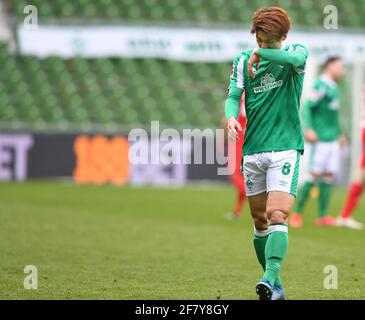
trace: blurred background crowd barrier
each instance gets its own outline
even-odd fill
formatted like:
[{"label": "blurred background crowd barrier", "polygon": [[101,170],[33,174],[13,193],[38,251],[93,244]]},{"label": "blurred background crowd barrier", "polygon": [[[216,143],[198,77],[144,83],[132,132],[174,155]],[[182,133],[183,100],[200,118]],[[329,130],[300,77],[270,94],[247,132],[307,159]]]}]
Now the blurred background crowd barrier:
[{"label": "blurred background crowd barrier", "polygon": [[[23,0],[0,0],[0,61],[2,68],[0,75],[0,180],[25,180],[31,178],[67,178],[79,183],[93,183],[178,185],[200,181],[228,181],[227,176],[217,176],[218,161],[208,164],[132,165],[128,160],[128,151],[131,145],[127,135],[132,128],[143,128],[149,131],[151,121],[159,120],[161,127],[183,130],[187,128],[216,129],[220,127],[227,90],[232,60],[240,51],[256,46],[255,39],[249,32],[252,13],[259,7],[278,5],[289,11],[294,27],[286,41],[302,43],[309,47],[311,54],[308,62],[303,95],[304,100],[326,57],[339,54],[346,62],[347,74],[340,84],[341,96],[341,123],[350,140],[350,144],[343,152],[343,169],[337,180],[337,184],[346,184],[355,171],[360,150],[359,130],[361,109],[364,103],[365,1],[289,0],[270,1],[266,0],[165,0],[102,0],[98,1],[80,0],[29,1]],[[338,17],[338,26],[330,29],[324,27],[325,9],[327,5],[335,6]],[[205,140],[198,150],[192,146],[186,153],[205,152]],[[181,149],[181,141],[174,143],[174,148]],[[306,159],[302,164],[302,171],[306,165]],[[159,150],[149,149],[150,154]]]}]

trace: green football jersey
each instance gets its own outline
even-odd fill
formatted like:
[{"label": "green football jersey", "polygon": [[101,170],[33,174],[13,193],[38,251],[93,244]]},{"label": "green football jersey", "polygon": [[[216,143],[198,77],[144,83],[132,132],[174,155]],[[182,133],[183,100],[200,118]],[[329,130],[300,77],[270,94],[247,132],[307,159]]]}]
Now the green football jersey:
[{"label": "green football jersey", "polygon": [[317,134],[319,141],[327,142],[337,140],[339,135],[341,132],[339,120],[339,115],[340,97],[338,88],[335,82],[323,75],[315,82],[315,83],[308,99],[305,103],[303,109],[303,115],[305,127],[313,129]]},{"label": "green football jersey", "polygon": [[[238,55],[234,61],[230,79],[229,96],[232,96],[234,92],[245,91],[245,107],[247,118],[247,124],[243,149],[243,155],[264,152],[291,150],[298,150],[303,153],[304,147],[303,133],[299,115],[299,107],[303,84],[305,65],[308,54],[307,48],[299,44],[286,45],[281,49],[260,49],[258,54],[261,58],[258,71],[254,69],[255,78],[251,78],[248,74],[247,64],[253,50],[246,51]],[[226,108],[226,116],[228,116],[227,107],[229,100],[227,99]]]}]

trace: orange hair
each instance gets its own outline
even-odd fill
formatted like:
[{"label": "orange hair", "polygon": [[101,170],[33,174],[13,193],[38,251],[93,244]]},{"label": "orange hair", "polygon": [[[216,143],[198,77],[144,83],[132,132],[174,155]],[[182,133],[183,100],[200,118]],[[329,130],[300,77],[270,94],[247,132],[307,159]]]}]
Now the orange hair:
[{"label": "orange hair", "polygon": [[264,8],[257,9],[253,15],[253,20],[251,29],[251,33],[253,34],[261,31],[265,33],[269,36],[279,41],[283,36],[286,36],[291,26],[291,20],[287,12],[283,9],[279,7],[264,7]]}]

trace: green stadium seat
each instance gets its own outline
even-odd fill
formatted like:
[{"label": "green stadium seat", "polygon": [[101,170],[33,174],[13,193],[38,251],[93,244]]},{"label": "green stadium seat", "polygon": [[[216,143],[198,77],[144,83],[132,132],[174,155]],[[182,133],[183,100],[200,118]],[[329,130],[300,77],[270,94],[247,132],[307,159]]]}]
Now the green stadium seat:
[{"label": "green stadium seat", "polygon": [[[312,26],[321,26],[323,21],[317,18],[323,11],[323,7],[328,4],[336,5],[341,13],[340,19],[344,26],[350,27],[354,26],[365,27],[365,5],[363,0],[354,0],[345,2],[341,0],[334,0],[329,3],[327,0],[278,0],[274,3],[270,0],[234,0],[230,1],[216,0],[209,1],[209,5],[204,0],[143,0],[139,1],[131,0],[103,0],[92,2],[88,0],[75,0],[71,1],[61,0],[48,1],[38,0],[29,1],[23,0],[9,0],[10,12],[17,16],[23,16],[24,5],[32,4],[38,7],[40,17],[55,20],[65,18],[109,18],[119,20],[139,21],[143,20],[176,22],[185,24],[192,21],[200,23],[246,24],[250,22],[252,11],[258,8],[276,4],[290,11],[295,25]],[[313,12],[315,17],[309,17]]]},{"label": "green stadium seat", "polygon": [[[0,75],[0,123],[25,123],[40,126],[46,123],[63,128],[74,125],[87,127],[92,123],[133,127],[140,125],[148,126],[151,120],[159,120],[167,126],[184,127],[216,127],[220,125],[229,79],[231,63],[189,63],[156,59],[85,59],[81,57],[65,60],[55,57],[40,59],[33,57],[14,56],[9,53],[6,46],[0,44],[0,61],[2,68]],[[72,18],[97,20],[110,19],[120,22],[147,23],[151,21],[159,23],[191,25],[190,23],[227,26],[228,25],[250,25],[252,13],[257,8],[272,5],[271,0],[211,0],[208,5],[206,0],[101,0],[92,2],[88,0],[57,0],[51,1],[33,0],[39,11],[39,16],[46,21],[56,21],[61,24]],[[323,26],[323,6],[329,4],[327,0],[278,0],[274,3],[288,10],[295,26]],[[334,0],[330,2],[338,7],[340,27],[365,28],[365,1],[361,0],[346,1]],[[25,5],[30,4],[28,0],[8,0],[10,13],[17,18],[24,16],[23,10]]]}]

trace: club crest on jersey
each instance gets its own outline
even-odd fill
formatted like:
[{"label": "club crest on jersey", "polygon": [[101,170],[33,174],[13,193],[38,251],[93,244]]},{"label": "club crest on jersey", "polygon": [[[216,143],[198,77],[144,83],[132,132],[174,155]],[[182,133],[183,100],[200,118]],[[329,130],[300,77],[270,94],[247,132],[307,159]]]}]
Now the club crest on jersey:
[{"label": "club crest on jersey", "polygon": [[261,79],[261,86],[255,87],[254,88],[254,93],[260,93],[266,91],[282,86],[283,82],[282,80],[275,81],[275,79],[272,73],[266,73]]},{"label": "club crest on jersey", "polygon": [[253,182],[248,178],[247,182],[246,180],[246,185],[249,190],[251,190],[253,185]]}]

